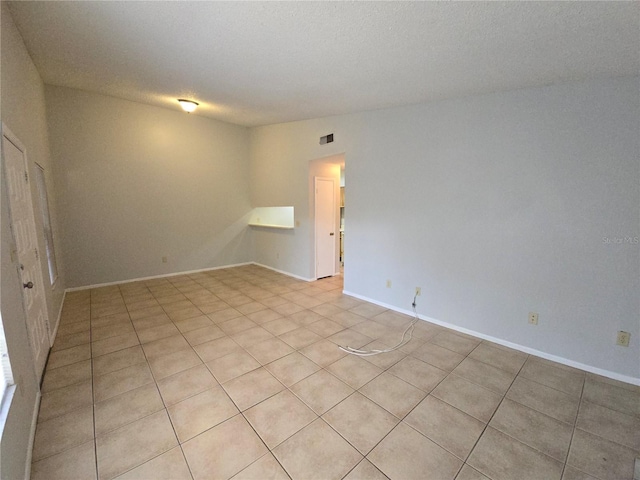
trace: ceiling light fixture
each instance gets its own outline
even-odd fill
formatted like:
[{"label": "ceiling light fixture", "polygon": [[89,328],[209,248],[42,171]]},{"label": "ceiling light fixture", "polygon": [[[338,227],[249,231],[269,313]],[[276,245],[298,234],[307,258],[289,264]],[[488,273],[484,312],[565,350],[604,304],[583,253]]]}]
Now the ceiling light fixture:
[{"label": "ceiling light fixture", "polygon": [[190,100],[182,99],[178,99],[179,104],[180,104],[184,111],[188,112],[189,113],[193,112],[197,108],[199,104],[196,102]]}]

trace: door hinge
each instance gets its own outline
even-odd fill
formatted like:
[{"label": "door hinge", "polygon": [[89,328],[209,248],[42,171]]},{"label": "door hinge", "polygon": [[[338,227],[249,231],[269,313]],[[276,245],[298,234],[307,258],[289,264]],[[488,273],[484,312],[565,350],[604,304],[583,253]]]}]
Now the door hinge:
[{"label": "door hinge", "polygon": [[34,249],[35,253],[36,260],[39,260],[39,253],[37,248]]},{"label": "door hinge", "polygon": [[26,170],[24,174],[25,178],[25,183],[28,183],[29,179],[28,177],[28,173]]}]

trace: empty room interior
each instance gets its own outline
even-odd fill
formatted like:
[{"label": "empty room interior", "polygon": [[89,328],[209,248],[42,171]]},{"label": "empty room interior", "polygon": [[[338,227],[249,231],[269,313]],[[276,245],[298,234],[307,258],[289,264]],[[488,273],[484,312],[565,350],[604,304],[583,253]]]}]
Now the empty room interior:
[{"label": "empty room interior", "polygon": [[640,5],[636,2],[224,2],[1,1],[1,112],[2,127],[0,345],[2,380],[0,476],[3,480],[226,479],[640,480]]}]

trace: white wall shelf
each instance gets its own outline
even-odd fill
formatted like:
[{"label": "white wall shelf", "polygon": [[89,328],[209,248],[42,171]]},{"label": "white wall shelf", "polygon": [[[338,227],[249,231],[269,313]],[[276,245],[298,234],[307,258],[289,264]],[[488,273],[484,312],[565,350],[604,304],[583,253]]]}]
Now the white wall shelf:
[{"label": "white wall shelf", "polygon": [[270,228],[277,229],[291,229],[291,230],[295,228],[294,226],[287,226],[270,224],[254,223],[250,223],[247,225],[254,227]]},{"label": "white wall shelf", "polygon": [[294,206],[275,206],[273,207],[257,207],[253,209],[248,224],[250,226],[257,227],[281,229],[294,229],[295,225],[294,220]]}]

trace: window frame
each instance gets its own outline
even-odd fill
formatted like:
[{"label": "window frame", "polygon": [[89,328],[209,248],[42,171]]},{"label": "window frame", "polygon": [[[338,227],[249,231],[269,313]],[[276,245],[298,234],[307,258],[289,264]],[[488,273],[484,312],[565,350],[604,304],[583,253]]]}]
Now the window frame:
[{"label": "window frame", "polygon": [[59,276],[54,243],[54,238],[52,228],[46,183],[45,168],[35,161],[36,181],[36,187],[38,191],[38,196],[43,225],[44,240],[47,258],[47,263],[49,274],[50,283],[53,288]]}]

